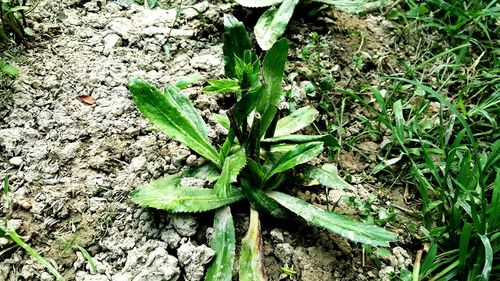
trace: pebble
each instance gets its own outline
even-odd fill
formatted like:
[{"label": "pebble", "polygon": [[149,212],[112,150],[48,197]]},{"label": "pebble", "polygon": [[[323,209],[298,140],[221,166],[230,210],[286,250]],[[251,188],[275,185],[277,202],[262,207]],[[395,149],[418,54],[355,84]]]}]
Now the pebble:
[{"label": "pebble", "polygon": [[11,157],[13,158],[9,159],[9,163],[14,166],[19,166],[23,163],[23,159],[20,157]]}]

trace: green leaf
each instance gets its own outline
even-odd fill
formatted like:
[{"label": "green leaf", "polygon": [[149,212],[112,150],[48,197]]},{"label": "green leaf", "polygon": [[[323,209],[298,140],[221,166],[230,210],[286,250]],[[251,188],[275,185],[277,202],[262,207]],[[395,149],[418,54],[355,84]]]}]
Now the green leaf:
[{"label": "green leaf", "polygon": [[405,139],[404,130],[404,126],[403,128],[405,121],[403,116],[402,107],[402,103],[400,99],[393,104],[393,108],[395,117],[396,126],[395,131],[395,135],[402,145],[403,144]]},{"label": "green leaf", "polygon": [[336,166],[332,164],[324,164],[321,168],[313,166],[308,166],[304,171],[304,177],[307,181],[307,179],[314,179],[307,185],[315,185],[318,183],[324,186],[335,189],[343,189],[354,190],[353,186],[348,183],[339,176],[338,171]]},{"label": "green leaf", "polygon": [[487,281],[489,278],[493,263],[493,250],[490,242],[487,236],[480,234],[478,234],[484,247],[485,259],[483,269],[481,273],[481,280]]},{"label": "green leaf", "polygon": [[158,0],[147,0],[149,10],[150,9],[152,9],[156,7],[158,3]]},{"label": "green leaf", "polygon": [[385,4],[386,0],[375,0],[377,1],[371,0],[310,0],[316,2],[333,5],[337,9],[344,12],[353,13],[357,14],[365,12],[374,10],[381,7]]},{"label": "green leaf", "polygon": [[182,93],[178,88],[173,86],[167,85],[164,91],[165,96],[171,96],[178,106],[183,114],[185,114],[188,119],[193,122],[199,132],[206,138],[208,131],[208,129],[204,121],[201,116],[196,110],[189,99],[185,96]]},{"label": "green leaf", "polygon": [[217,194],[222,197],[226,197],[230,194],[232,189],[231,187],[231,183],[236,182],[236,179],[241,170],[246,166],[246,160],[245,149],[241,148],[237,152],[230,156],[226,157],[222,168],[222,172],[219,179],[214,186],[214,189]]},{"label": "green leaf", "polygon": [[247,199],[256,210],[261,211],[278,218],[286,219],[290,219],[290,212],[284,208],[275,200],[271,198],[263,191],[257,186],[253,184],[243,177],[240,181],[241,185],[241,189]]},{"label": "green leaf", "polygon": [[211,242],[211,247],[216,253],[215,259],[207,270],[205,277],[205,281],[232,281],[232,272],[235,255],[236,241],[234,225],[229,205],[216,211],[214,219],[214,233]]},{"label": "green leaf", "polygon": [[281,5],[277,8],[273,6],[268,9],[264,14],[262,14],[254,28],[254,32],[258,44],[263,50],[267,50],[271,48],[278,38],[284,33],[291,18],[293,14],[294,10],[296,6],[299,2],[299,0],[284,0]]},{"label": "green leaf", "polygon": [[263,76],[266,87],[261,92],[256,109],[261,115],[261,136],[263,136],[275,116],[277,109],[276,107],[280,100],[281,94],[281,85],[283,78],[285,63],[287,59],[289,43],[285,38],[276,42],[273,46],[267,53],[264,60],[262,70],[263,68]]},{"label": "green leaf", "polygon": [[225,128],[229,130],[230,128],[230,122],[228,117],[226,116],[228,115],[216,114],[212,114],[213,118],[221,125]]},{"label": "green leaf", "polygon": [[254,8],[265,7],[269,6],[283,2],[283,0],[235,0],[235,2],[245,7]]},{"label": "green leaf", "polygon": [[184,144],[217,165],[220,165],[218,155],[215,149],[209,143],[206,138],[207,129],[201,117],[188,99],[180,93],[179,89],[172,86],[168,86],[163,93],[148,83],[138,78],[133,78],[129,85],[129,89],[138,108],[148,119],[171,138]]},{"label": "green leaf", "polygon": [[137,189],[131,193],[131,198],[133,202],[144,207],[150,207],[164,210],[172,212],[201,212],[219,208],[242,199],[244,197],[240,190],[235,189],[226,197],[219,197],[216,192],[212,189],[193,187],[185,187],[180,185],[181,179],[178,175],[171,175],[160,179],[156,180]]},{"label": "green leaf", "polygon": [[8,222],[0,220],[0,237],[5,237],[11,240],[25,250],[28,254],[34,258],[41,264],[55,277],[57,281],[64,281],[64,279],[53,265],[44,258],[36,251],[32,247],[25,243],[22,239]]},{"label": "green leaf", "polygon": [[261,140],[262,143],[281,144],[298,144],[312,142],[323,142],[325,145],[333,147],[339,147],[339,145],[335,138],[331,135],[284,135],[282,136],[274,137]]},{"label": "green leaf", "polygon": [[293,112],[289,115],[279,120],[276,127],[275,136],[282,136],[291,134],[300,130],[306,127],[312,123],[316,118],[319,113],[317,110],[309,106],[305,106]]},{"label": "green leaf", "polygon": [[187,169],[182,173],[182,178],[192,178],[200,180],[206,181],[209,183],[214,183],[220,177],[220,173],[217,167],[213,164],[209,162],[205,164]]},{"label": "green leaf", "polygon": [[322,152],[323,148],[323,143],[319,142],[312,142],[298,145],[280,157],[280,159],[276,162],[271,170],[266,174],[265,181],[269,180],[272,176],[276,174],[287,170],[292,168],[296,166],[307,162],[313,159]]},{"label": "green leaf", "polygon": [[259,215],[257,211],[251,208],[250,219],[250,224],[247,232],[245,236],[242,240],[239,265],[239,281],[266,281],[265,268],[263,254],[263,248],[262,237],[260,227]]},{"label": "green leaf", "polygon": [[238,80],[232,79],[218,79],[216,80],[207,80],[210,85],[203,88],[203,92],[214,93],[235,93],[241,91]]},{"label": "green leaf", "polygon": [[5,64],[1,66],[1,71],[8,75],[12,76],[13,77],[17,77],[19,74],[19,70],[15,67],[9,64]]},{"label": "green leaf", "polygon": [[235,69],[235,57],[243,58],[245,50],[250,50],[252,49],[248,35],[243,24],[234,17],[232,15],[224,14],[224,27],[225,31],[223,35],[223,52],[225,68],[225,75],[230,78],[236,78]]},{"label": "green leaf", "polygon": [[80,251],[83,256],[84,256],[88,263],[91,269],[91,273],[95,274],[97,273],[97,269],[94,261],[92,257],[88,251],[81,246],[79,245],[75,245],[74,247]]},{"label": "green leaf", "polygon": [[349,240],[373,246],[389,246],[389,242],[397,240],[394,234],[382,228],[372,224],[362,223],[354,220],[348,217],[324,210],[308,203],[304,201],[282,193],[273,191],[267,194],[272,198],[289,210],[301,217],[312,224],[323,227]]},{"label": "green leaf", "polygon": [[192,75],[178,81],[175,85],[178,88],[182,90],[183,89],[194,83],[203,79],[203,77],[199,75]]}]

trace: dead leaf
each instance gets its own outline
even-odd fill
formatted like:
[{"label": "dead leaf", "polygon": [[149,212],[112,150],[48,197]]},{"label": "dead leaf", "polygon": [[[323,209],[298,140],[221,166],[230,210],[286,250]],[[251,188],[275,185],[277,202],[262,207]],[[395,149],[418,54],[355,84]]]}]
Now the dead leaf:
[{"label": "dead leaf", "polygon": [[84,103],[89,105],[93,105],[96,104],[96,100],[90,96],[88,95],[81,95],[77,96],[77,99]]}]

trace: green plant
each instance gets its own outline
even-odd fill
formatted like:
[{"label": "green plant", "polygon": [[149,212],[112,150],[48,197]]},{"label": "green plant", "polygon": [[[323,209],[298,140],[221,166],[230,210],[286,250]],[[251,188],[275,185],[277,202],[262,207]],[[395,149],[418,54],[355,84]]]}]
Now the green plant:
[{"label": "green plant", "polygon": [[[278,40],[265,56],[262,66],[253,50],[243,24],[231,16],[224,16],[225,29],[224,40],[225,79],[210,80],[204,91],[211,93],[233,93],[238,101],[228,110],[227,115],[214,115],[216,119],[229,130],[227,137],[218,150],[209,143],[206,136],[207,130],[205,123],[190,101],[183,95],[178,87],[167,85],[163,91],[138,78],[131,79],[129,89],[138,108],[149,120],[170,137],[184,144],[210,161],[210,163],[159,179],[137,189],[131,195],[133,201],[142,206],[162,209],[171,212],[198,212],[216,210],[214,222],[214,233],[211,244],[216,253],[216,257],[206,276],[206,280],[231,280],[235,251],[235,232],[229,205],[245,198],[251,203],[249,230],[243,239],[239,258],[240,280],[264,280],[264,275],[259,215],[259,211],[279,218],[288,219],[298,216],[315,225],[323,227],[349,240],[376,246],[386,246],[396,238],[393,234],[375,225],[358,222],[347,217],[321,209],[306,202],[278,191],[287,180],[286,171],[317,157],[325,147],[338,145],[331,135],[307,135],[293,134],[312,123],[318,112],[310,107],[303,107],[280,119],[277,108],[282,92],[281,86],[288,49],[288,41]],[[343,187],[338,175],[332,175],[332,170],[310,166],[311,176],[316,178],[320,183],[338,188]],[[200,179],[210,184],[213,188],[187,186],[194,179]]]},{"label": "green plant", "polygon": [[342,11],[352,13],[360,13],[380,7],[386,1],[382,0],[371,1],[369,0],[307,0],[303,1],[295,0],[260,0],[256,1],[250,0],[234,0],[239,4],[245,7],[255,8],[260,7],[271,7],[262,14],[254,28],[254,31],[257,42],[263,50],[268,50],[278,39],[285,31],[297,5],[301,2],[305,5],[315,3],[332,5]]},{"label": "green plant", "polygon": [[88,251],[83,247],[79,244],[77,242],[78,235],[73,235],[71,239],[69,240],[63,237],[59,237],[59,240],[63,243],[63,247],[62,254],[70,249],[77,251],[78,251],[82,254],[87,261],[91,269],[92,273],[96,273],[97,271],[95,263],[92,257]]},{"label": "green plant", "polygon": [[2,73],[8,76],[13,77],[17,77],[19,74],[19,72],[17,68],[10,64],[6,63],[4,59],[0,57],[0,79],[2,79]]},{"label": "green plant", "polygon": [[[388,150],[403,154],[384,162],[373,170],[376,174],[386,166],[407,161],[409,181],[415,185],[422,200],[422,214],[424,221],[420,231],[424,234],[422,239],[431,243],[422,264],[418,258],[413,269],[413,280],[447,280],[456,278],[462,280],[482,280],[497,279],[500,273],[500,268],[494,266],[494,254],[500,250],[499,232],[500,222],[498,217],[500,205],[500,171],[499,167],[500,151],[500,142],[495,135],[498,131],[496,122],[487,116],[499,111],[500,96],[498,92],[486,97],[478,105],[468,107],[465,116],[441,94],[418,81],[397,78],[395,80],[404,84],[398,90],[413,93],[408,100],[397,99],[391,103],[390,97],[383,97],[379,91],[374,88],[373,93],[380,109],[377,110],[353,93],[344,91],[375,113],[379,121],[392,132],[394,141]],[[433,114],[428,114],[432,100],[440,103],[438,111]],[[480,117],[468,113],[477,111],[484,112]]]},{"label": "green plant", "polygon": [[27,0],[22,0],[22,2],[19,0],[2,0],[0,10],[0,41],[7,42],[23,42],[26,37],[32,35],[33,31],[27,26],[26,14],[34,9],[39,2],[35,1],[34,5],[28,6],[27,4]]},{"label": "green plant", "polygon": [[[41,264],[59,281],[63,281],[64,279],[54,267],[53,265],[44,258],[30,246],[24,242],[22,238],[20,237],[6,218],[0,218],[0,238],[4,238],[10,240],[15,243],[26,251],[30,255]],[[12,201],[8,194],[9,189],[8,182],[8,177],[4,178],[3,198],[6,202],[9,209],[12,205]],[[0,250],[0,256],[1,256],[11,249]]]}]

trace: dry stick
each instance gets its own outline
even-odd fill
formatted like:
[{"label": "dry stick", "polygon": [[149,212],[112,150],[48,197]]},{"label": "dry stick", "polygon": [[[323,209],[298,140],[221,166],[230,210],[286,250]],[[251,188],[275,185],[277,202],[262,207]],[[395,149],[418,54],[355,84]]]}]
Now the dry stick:
[{"label": "dry stick", "polygon": [[418,250],[416,255],[415,262],[414,261],[412,276],[413,280],[418,280],[420,269],[420,263],[423,252],[423,249],[419,250]]}]

